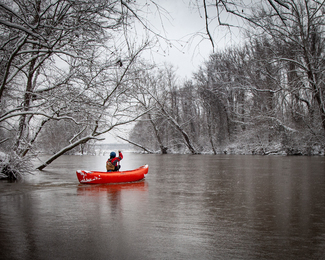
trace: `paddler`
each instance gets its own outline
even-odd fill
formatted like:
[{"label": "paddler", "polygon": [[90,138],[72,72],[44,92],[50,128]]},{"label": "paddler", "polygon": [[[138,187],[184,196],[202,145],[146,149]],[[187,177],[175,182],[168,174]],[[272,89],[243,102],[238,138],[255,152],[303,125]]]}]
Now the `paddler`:
[{"label": "paddler", "polygon": [[119,155],[120,156],[116,157],[116,153],[115,152],[111,152],[110,154],[110,158],[107,160],[106,165],[107,172],[115,171],[119,171],[120,167],[121,167],[118,162],[122,160],[123,158],[123,156],[120,150],[118,151]]}]

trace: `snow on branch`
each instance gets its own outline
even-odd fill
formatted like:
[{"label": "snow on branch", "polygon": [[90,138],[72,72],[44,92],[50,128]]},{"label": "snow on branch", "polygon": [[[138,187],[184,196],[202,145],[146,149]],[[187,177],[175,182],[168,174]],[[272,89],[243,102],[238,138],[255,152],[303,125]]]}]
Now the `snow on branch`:
[{"label": "snow on branch", "polygon": [[37,167],[38,170],[42,170],[52,162],[59,157],[68,151],[69,151],[81,144],[83,144],[89,141],[90,140],[102,140],[104,139],[100,139],[91,135],[89,135],[87,136],[82,138],[61,149],[61,150],[52,156],[45,162],[41,165]]},{"label": "snow on branch", "polygon": [[7,80],[7,81],[3,83],[4,85],[10,83],[19,72],[33,60],[37,58],[45,56],[45,54],[44,53],[40,53],[37,55],[35,55],[28,59],[22,64],[17,68],[16,69]]},{"label": "snow on branch", "polygon": [[12,14],[24,23],[29,27],[32,29],[34,29],[30,24],[19,15],[15,12],[9,8],[9,7],[2,3],[0,3],[0,8],[1,8]]},{"label": "snow on branch", "polygon": [[86,126],[82,129],[71,138],[69,142],[70,144],[73,143],[74,140],[84,132],[87,128],[87,126]]},{"label": "snow on branch", "polygon": [[89,58],[87,57],[76,55],[70,52],[68,52],[58,49],[45,48],[43,49],[27,49],[19,52],[17,55],[31,53],[48,53],[63,54],[67,56],[69,56],[76,59],[88,60]]},{"label": "snow on branch", "polygon": [[0,19],[0,24],[2,24],[8,27],[17,29],[26,33],[29,35],[41,40],[42,40],[44,39],[40,36],[42,35],[37,34],[30,30],[20,25],[13,23]]},{"label": "snow on branch", "polygon": [[284,128],[286,130],[290,132],[298,132],[297,130],[285,125],[282,121],[274,117],[268,116],[267,117],[263,117],[261,118],[268,119],[272,119],[270,120],[274,121]]},{"label": "snow on branch", "polygon": [[4,116],[5,117],[0,116],[0,122],[7,120],[7,119],[19,116],[26,115],[39,115],[52,119],[56,120],[60,120],[64,119],[71,120],[75,123],[77,124],[81,124],[80,123],[76,121],[73,117],[66,116],[62,116],[58,117],[52,116],[42,112],[29,111],[25,111],[23,112],[15,113]]},{"label": "snow on branch", "polygon": [[119,138],[122,140],[123,140],[137,147],[142,149],[146,152],[150,154],[154,153],[155,152],[151,151],[143,146],[127,139],[120,136],[116,136]]}]

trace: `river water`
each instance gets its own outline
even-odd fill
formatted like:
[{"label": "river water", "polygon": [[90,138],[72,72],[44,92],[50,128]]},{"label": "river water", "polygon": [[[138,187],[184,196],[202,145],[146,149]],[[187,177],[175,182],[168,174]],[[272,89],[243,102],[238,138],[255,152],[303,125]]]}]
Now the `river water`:
[{"label": "river water", "polygon": [[123,170],[132,169],[145,164],[149,164],[149,172],[144,180],[136,183],[109,185],[79,185],[75,172],[79,169],[94,170],[105,170],[106,156],[63,156],[43,171],[27,177],[22,181],[12,183],[0,181],[0,259],[188,259],[325,259],[325,157],[240,156],[230,155],[149,155],[126,153],[121,163]]}]

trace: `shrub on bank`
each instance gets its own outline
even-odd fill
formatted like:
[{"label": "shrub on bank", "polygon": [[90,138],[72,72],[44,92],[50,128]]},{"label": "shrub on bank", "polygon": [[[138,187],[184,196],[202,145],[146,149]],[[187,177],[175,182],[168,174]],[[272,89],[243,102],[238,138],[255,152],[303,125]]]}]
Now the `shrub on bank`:
[{"label": "shrub on bank", "polygon": [[15,180],[21,178],[25,173],[30,172],[31,167],[30,158],[21,158],[18,156],[13,152],[9,154],[8,153],[0,152],[0,179],[6,179]]}]

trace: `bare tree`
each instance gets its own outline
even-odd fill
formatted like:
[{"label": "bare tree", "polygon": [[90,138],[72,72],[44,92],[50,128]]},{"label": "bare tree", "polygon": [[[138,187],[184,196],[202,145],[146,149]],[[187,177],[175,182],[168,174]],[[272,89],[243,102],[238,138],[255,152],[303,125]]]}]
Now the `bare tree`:
[{"label": "bare tree", "polygon": [[[144,117],[141,122],[137,123],[140,128],[140,124],[150,122],[150,126],[148,126],[148,130],[154,132],[155,141],[157,142],[161,153],[163,154],[167,154],[168,147],[164,143],[163,138],[163,134],[161,129],[162,125],[160,123],[162,119],[157,111],[154,98],[148,94],[148,90],[155,86],[156,82],[155,78],[152,71],[154,67],[143,64],[142,68],[137,77],[132,83],[134,86],[134,97],[137,101],[140,109],[148,112]],[[136,132],[133,130],[133,139]],[[148,138],[146,142],[148,145]],[[138,144],[136,146],[140,146]]]},{"label": "bare tree", "polygon": [[134,91],[127,86],[128,82],[132,77],[131,68],[138,54],[142,52],[140,48],[128,62],[123,70],[122,70],[113,77],[111,73],[98,73],[98,71],[92,72],[91,69],[92,65],[89,65],[90,73],[95,75],[92,77],[86,77],[86,79],[93,78],[91,79],[97,83],[92,83],[96,88],[96,92],[91,86],[90,90],[94,92],[92,96],[91,92],[84,96],[89,102],[85,101],[81,104],[86,104],[87,112],[88,116],[86,118],[82,115],[82,119],[87,121],[78,123],[85,127],[80,131],[71,139],[70,144],[64,147],[36,169],[41,170],[63,154],[79,145],[87,143],[90,140],[103,140],[99,137],[119,126],[127,124],[135,121],[146,113],[148,112],[137,111],[136,108],[137,103],[130,99],[130,94]]},{"label": "bare tree", "polygon": [[194,0],[195,3],[200,15],[204,17],[205,21],[205,32],[208,38],[211,43],[213,53],[215,50],[215,37],[213,33],[218,26],[222,26],[227,27],[230,29],[235,27],[239,28],[242,27],[242,22],[245,21],[251,24],[259,25],[259,21],[252,18],[252,9],[259,5],[263,5],[271,8],[275,13],[284,24],[286,19],[281,11],[282,8],[289,9],[290,5],[286,1],[278,0],[269,0],[265,1],[259,0],[249,2],[242,0],[229,1],[221,0]]},{"label": "bare tree", "polygon": [[[323,4],[316,1],[295,0],[286,2],[290,11],[286,8],[279,8],[278,12],[284,20],[279,20],[274,14],[274,10],[263,8],[254,19],[259,20],[261,28],[271,39],[271,50],[277,55],[274,62],[282,65],[282,71],[288,73],[288,79],[286,82],[282,80],[282,87],[289,91],[291,99],[288,98],[285,100],[288,104],[295,100],[300,103],[300,113],[303,106],[307,112],[310,119],[318,117],[318,121],[324,131],[325,131],[324,74],[324,63],[323,59],[324,53],[324,43],[325,39],[324,35],[325,21],[323,14]],[[294,113],[299,116],[299,109]]]},{"label": "bare tree", "polygon": [[135,120],[140,114],[128,117],[128,113],[133,107],[125,96],[130,93],[126,84],[134,63],[139,55],[148,44],[145,38],[143,42],[132,43],[128,33],[133,19],[142,19],[136,14],[137,8],[133,2],[115,1],[97,1],[91,2],[82,0],[74,1],[65,0],[25,1],[14,0],[1,3],[0,8],[1,17],[0,22],[1,39],[0,62],[1,71],[0,76],[0,126],[8,132],[16,131],[16,138],[3,139],[10,142],[19,156],[24,156],[29,152],[48,123],[54,120],[69,120],[76,130],[69,136],[70,144],[63,148],[38,169],[43,168],[60,155],[73,148],[90,140],[98,139],[100,135],[106,133],[115,127]]},{"label": "bare tree", "polygon": [[[168,125],[173,127],[175,131],[170,133],[171,139],[176,137],[175,133],[180,135],[182,143],[194,154],[198,153],[195,148],[191,137],[184,127],[190,123],[188,122],[183,122],[184,118],[181,118],[182,113],[181,112],[182,109],[180,105],[181,95],[175,80],[174,69],[168,66],[161,70],[148,72],[145,76],[146,80],[140,80],[136,83],[138,91],[148,100],[150,100],[150,104],[142,102],[141,103],[143,107],[151,106],[151,112],[148,116],[148,120],[152,126],[161,151],[162,153],[166,153],[167,146],[163,145],[162,135],[167,138],[169,136],[167,132],[160,134],[162,131],[158,129],[163,125],[168,129],[166,126],[167,121]],[[157,123],[163,119],[164,124]]]}]

